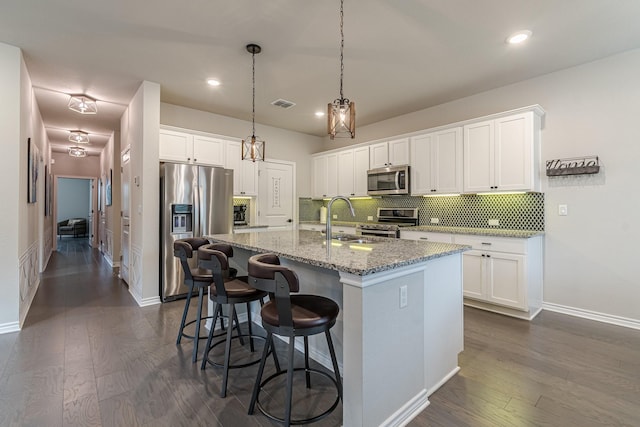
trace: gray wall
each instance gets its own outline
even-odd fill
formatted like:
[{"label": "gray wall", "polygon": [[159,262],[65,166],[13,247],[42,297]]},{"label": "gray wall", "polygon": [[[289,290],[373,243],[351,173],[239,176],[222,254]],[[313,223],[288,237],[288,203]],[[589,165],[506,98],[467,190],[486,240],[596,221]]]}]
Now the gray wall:
[{"label": "gray wall", "polygon": [[74,218],[88,218],[91,207],[90,204],[90,187],[91,181],[88,179],[66,178],[58,178],[57,209],[57,222],[67,219]]},{"label": "gray wall", "polygon": [[[637,123],[640,112],[640,50],[634,50],[622,54],[507,86],[357,129],[358,139],[352,143],[364,142],[539,103],[546,111],[542,136],[542,188],[545,195],[546,236],[544,301],[552,308],[595,317],[600,314],[640,327],[640,265],[636,259],[637,243],[640,239],[640,198],[638,194],[640,147],[640,127]],[[544,160],[583,155],[599,155],[602,167],[598,175],[569,178],[547,178],[544,174]],[[558,204],[568,204],[569,216],[558,216]],[[323,150],[337,148],[336,142],[326,139]]]}]

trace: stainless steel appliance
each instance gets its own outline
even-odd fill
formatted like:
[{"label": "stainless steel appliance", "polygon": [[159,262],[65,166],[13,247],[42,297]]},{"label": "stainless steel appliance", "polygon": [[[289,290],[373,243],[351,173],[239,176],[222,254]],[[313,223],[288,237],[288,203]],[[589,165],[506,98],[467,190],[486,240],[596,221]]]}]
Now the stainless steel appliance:
[{"label": "stainless steel appliance", "polygon": [[247,205],[243,204],[241,205],[234,205],[233,207],[234,225],[247,225],[246,216]]},{"label": "stainless steel appliance", "polygon": [[367,193],[370,195],[408,195],[410,190],[409,183],[409,165],[403,165],[401,166],[391,166],[382,168],[372,169],[367,171],[367,184],[368,188]]},{"label": "stainless steel appliance", "polygon": [[[167,301],[186,296],[188,290],[184,283],[184,274],[180,264],[173,254],[173,244],[175,240],[190,237],[198,237],[213,234],[232,234],[233,224],[233,170],[221,168],[171,163],[160,163],[160,289],[162,301]],[[190,261],[195,268],[197,262],[195,258]]]},{"label": "stainless steel appliance", "polygon": [[419,212],[418,208],[377,208],[378,223],[361,223],[356,226],[356,234],[366,236],[372,236],[394,238],[400,238],[400,228],[408,226],[414,226],[418,225],[419,216]]}]

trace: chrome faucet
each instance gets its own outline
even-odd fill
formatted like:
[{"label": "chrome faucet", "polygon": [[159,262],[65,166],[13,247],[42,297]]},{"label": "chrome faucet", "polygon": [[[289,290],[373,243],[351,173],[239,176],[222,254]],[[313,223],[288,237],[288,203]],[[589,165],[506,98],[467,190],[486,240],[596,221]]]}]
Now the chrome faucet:
[{"label": "chrome faucet", "polygon": [[355,217],[355,212],[353,207],[349,199],[343,196],[335,196],[328,202],[327,207],[326,231],[326,236],[327,248],[330,248],[331,244],[332,235],[331,224],[332,215],[331,214],[331,209],[332,205],[336,200],[341,199],[345,201],[348,205],[350,209],[352,217]]}]

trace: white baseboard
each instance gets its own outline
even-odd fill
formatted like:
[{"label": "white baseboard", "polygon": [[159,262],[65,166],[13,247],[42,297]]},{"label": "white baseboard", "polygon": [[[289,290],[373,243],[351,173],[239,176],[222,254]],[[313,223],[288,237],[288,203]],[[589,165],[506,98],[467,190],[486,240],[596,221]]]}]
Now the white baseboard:
[{"label": "white baseboard", "polygon": [[419,393],[406,403],[393,414],[379,425],[386,426],[401,427],[406,425],[426,408],[428,407],[430,403],[427,397],[427,391],[423,389]]},{"label": "white baseboard", "polygon": [[128,288],[129,292],[132,296],[140,308],[141,307],[145,307],[153,305],[161,304],[161,300],[159,296],[157,296],[146,298],[138,298],[132,291],[130,287]]},{"label": "white baseboard", "polygon": [[0,324],[0,334],[3,334],[21,331],[19,322],[15,321],[17,322],[10,322],[2,324]]},{"label": "white baseboard", "polygon": [[634,329],[640,330],[640,320],[628,318],[587,310],[545,302],[542,309],[569,315],[586,319]]}]

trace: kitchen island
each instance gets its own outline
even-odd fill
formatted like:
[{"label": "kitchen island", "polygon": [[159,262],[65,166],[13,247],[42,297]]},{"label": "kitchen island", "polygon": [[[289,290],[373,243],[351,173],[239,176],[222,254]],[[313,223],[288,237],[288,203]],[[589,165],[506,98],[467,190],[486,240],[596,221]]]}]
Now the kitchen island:
[{"label": "kitchen island", "polygon": [[[246,271],[247,259],[256,253],[274,252],[280,257],[282,264],[295,270],[300,280],[301,293],[324,295],[336,301],[341,307],[340,317],[332,330],[343,380],[343,426],[403,425],[429,405],[428,396],[458,371],[457,357],[463,348],[462,262],[461,253],[469,247],[461,245],[392,239],[368,238],[363,240],[332,240],[328,246],[323,235],[315,231],[285,231],[207,236],[212,242],[226,242],[234,247],[233,263],[242,271]],[[323,365],[331,367],[323,337],[311,337],[310,356]]]}]

